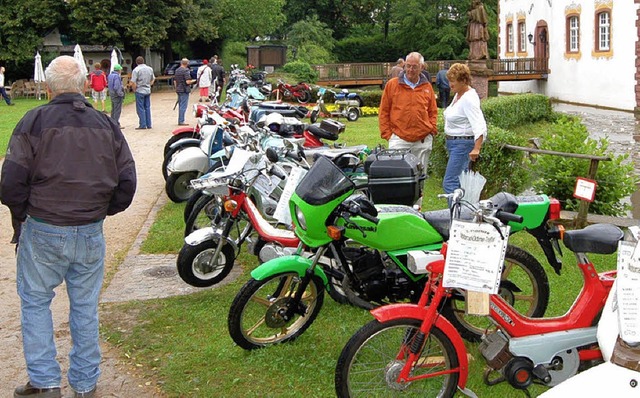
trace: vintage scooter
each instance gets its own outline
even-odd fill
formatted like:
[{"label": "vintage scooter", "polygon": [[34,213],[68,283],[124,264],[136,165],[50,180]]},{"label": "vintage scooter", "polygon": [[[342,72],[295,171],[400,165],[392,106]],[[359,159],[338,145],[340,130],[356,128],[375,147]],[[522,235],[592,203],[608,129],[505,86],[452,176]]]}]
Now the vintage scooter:
[{"label": "vintage scooter", "polygon": [[[318,97],[315,105],[310,112],[310,119],[312,123],[315,123],[319,117],[335,117],[337,118],[344,117],[349,121],[356,121],[360,117],[361,111],[360,109],[362,100],[356,93],[349,93],[348,90],[339,93],[323,87],[319,87],[317,94]],[[336,99],[335,104],[338,108],[334,111],[329,111],[325,104],[324,97],[327,91],[333,93]]]}]

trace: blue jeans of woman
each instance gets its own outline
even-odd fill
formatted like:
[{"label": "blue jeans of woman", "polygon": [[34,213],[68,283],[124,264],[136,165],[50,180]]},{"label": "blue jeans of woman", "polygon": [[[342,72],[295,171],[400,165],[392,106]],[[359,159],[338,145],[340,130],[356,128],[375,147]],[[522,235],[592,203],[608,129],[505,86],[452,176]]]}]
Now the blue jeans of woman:
[{"label": "blue jeans of woman", "polygon": [[98,300],[103,281],[105,246],[102,221],[80,226],[57,226],[37,221],[30,217],[23,223],[17,254],[17,291],[21,301],[21,317],[24,353],[30,382],[35,387],[44,388],[59,387],[61,382],[61,370],[56,358],[52,315],[50,305],[55,294],[54,289],[65,282],[70,306],[69,325],[72,341],[72,348],[69,354],[68,382],[76,392],[87,392],[95,387],[100,373],[101,354],[99,345]]},{"label": "blue jeans of woman", "polygon": [[178,120],[178,124],[181,124],[185,122],[185,113],[188,106],[189,95],[191,94],[187,93],[178,93],[178,103],[179,109]]},{"label": "blue jeans of woman", "polygon": [[135,92],[136,106],[136,111],[139,118],[139,128],[146,128],[151,129],[152,127],[150,103],[150,94],[144,94]]},{"label": "blue jeans of woman", "polygon": [[460,187],[459,177],[464,171],[468,169],[469,159],[469,155],[475,144],[475,139],[458,139],[454,140],[450,139],[446,139],[446,147],[449,157],[443,181],[443,189],[445,193],[451,193],[456,189]]}]

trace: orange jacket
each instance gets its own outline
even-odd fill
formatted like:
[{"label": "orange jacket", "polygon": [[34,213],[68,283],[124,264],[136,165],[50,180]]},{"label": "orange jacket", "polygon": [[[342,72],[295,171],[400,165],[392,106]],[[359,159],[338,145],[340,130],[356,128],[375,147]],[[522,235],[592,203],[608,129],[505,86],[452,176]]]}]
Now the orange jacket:
[{"label": "orange jacket", "polygon": [[379,127],[382,139],[388,140],[393,133],[405,141],[413,142],[421,140],[430,134],[437,135],[437,104],[434,92],[430,82],[421,74],[417,87],[413,89],[404,82],[404,71],[399,77],[389,80],[384,89],[379,109]]}]

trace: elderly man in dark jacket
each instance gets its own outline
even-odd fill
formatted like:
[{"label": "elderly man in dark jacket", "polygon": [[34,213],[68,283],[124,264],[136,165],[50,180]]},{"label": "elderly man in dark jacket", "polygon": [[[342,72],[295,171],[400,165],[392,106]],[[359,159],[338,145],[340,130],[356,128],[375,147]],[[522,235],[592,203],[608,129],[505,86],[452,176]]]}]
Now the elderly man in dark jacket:
[{"label": "elderly man in dark jacket", "polygon": [[18,123],[11,136],[0,182],[0,199],[9,209],[21,228],[17,250],[17,290],[21,300],[21,316],[23,344],[29,382],[15,389],[14,397],[60,397],[61,371],[56,356],[51,308],[55,288],[65,282],[70,304],[69,324],[72,342],[69,358],[68,380],[75,397],[95,397],[101,358],[98,327],[98,300],[103,280],[105,249],[103,222],[105,217],[125,210],[132,201],[136,186],[136,172],[133,157],[117,122],[93,108],[83,95],[86,80],[79,63],[72,57],[60,56],[52,61],[45,71],[47,88],[53,100],[30,111]]}]

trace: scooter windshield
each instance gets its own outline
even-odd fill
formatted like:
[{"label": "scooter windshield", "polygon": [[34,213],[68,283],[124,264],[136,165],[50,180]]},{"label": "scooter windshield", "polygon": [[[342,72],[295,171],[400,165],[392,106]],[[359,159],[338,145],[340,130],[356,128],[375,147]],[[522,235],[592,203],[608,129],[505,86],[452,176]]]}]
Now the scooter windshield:
[{"label": "scooter windshield", "polygon": [[309,171],[300,182],[295,191],[295,192],[302,200],[311,205],[323,205],[341,196],[350,191],[355,190],[355,185],[334,163],[324,156],[320,156],[315,162]]}]

